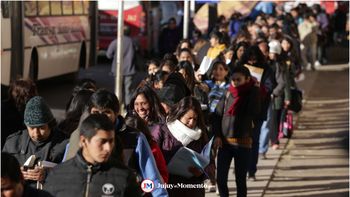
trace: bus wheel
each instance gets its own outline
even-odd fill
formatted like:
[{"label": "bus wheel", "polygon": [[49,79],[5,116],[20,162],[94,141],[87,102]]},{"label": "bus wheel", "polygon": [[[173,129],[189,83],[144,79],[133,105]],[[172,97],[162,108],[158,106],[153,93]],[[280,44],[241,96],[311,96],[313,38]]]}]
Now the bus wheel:
[{"label": "bus wheel", "polygon": [[38,80],[38,56],[36,50],[34,50],[31,57],[30,62],[29,72],[29,76],[31,80],[36,81]]}]

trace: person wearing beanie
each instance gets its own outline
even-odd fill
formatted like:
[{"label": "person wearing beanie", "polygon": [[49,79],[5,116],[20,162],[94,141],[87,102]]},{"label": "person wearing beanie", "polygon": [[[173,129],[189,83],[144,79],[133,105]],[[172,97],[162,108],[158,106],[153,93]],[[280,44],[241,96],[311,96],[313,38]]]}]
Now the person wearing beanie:
[{"label": "person wearing beanie", "polygon": [[[289,105],[291,97],[290,90],[291,83],[288,76],[290,75],[289,71],[285,62],[285,57],[280,55],[282,51],[282,48],[280,42],[276,40],[272,40],[269,44],[269,64],[272,69],[274,73],[275,79],[275,87],[272,92],[271,97],[272,113],[270,114],[273,120],[270,126],[271,130],[270,137],[272,144],[272,149],[278,149],[279,145],[278,134],[278,127],[280,120],[282,109],[287,107]],[[265,143],[269,143],[266,140]]]},{"label": "person wearing beanie", "polygon": [[35,186],[37,181],[43,181],[45,177],[46,172],[45,168],[38,166],[39,161],[47,161],[56,163],[60,163],[62,161],[67,141],[64,134],[56,128],[56,121],[50,109],[41,96],[35,96],[27,102],[24,113],[24,123],[26,126],[26,130],[21,130],[9,136],[6,140],[4,147],[2,151],[14,155],[22,167],[26,161],[30,156],[35,155],[35,160],[33,168],[27,169],[21,168],[24,178],[31,186]]}]

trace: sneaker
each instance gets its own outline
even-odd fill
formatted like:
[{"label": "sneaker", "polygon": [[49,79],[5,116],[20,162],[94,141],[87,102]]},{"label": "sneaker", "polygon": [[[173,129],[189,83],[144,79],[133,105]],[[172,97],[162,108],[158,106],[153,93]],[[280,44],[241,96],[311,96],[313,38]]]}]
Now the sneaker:
[{"label": "sneaker", "polygon": [[208,186],[207,191],[210,192],[216,192],[217,191],[216,186],[216,185],[211,184],[209,185]]},{"label": "sneaker", "polygon": [[308,71],[312,70],[312,67],[310,63],[308,63],[306,67],[307,72]]},{"label": "sneaker", "polygon": [[248,177],[248,181],[252,181],[252,182],[256,181],[256,179],[255,175],[249,175]]},{"label": "sneaker", "polygon": [[266,160],[267,159],[266,154],[267,153],[259,153],[259,158],[262,160]]}]

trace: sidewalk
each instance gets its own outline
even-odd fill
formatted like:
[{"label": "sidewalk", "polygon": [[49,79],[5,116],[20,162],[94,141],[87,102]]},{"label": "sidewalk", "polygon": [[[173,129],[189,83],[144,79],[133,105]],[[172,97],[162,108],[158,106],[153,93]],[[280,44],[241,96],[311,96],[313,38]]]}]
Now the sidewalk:
[{"label": "sidewalk", "polygon": [[[344,136],[348,136],[348,86],[348,71],[343,71],[344,65],[337,67],[324,69],[321,71],[306,73],[306,80],[301,82],[298,86],[305,91],[304,96],[305,101],[303,111],[295,118],[297,124],[292,140],[282,139],[279,150],[268,149],[267,160],[259,160],[258,166],[258,170],[256,175],[257,181],[253,182],[247,180],[248,192],[248,197],[263,196],[295,196],[302,195],[308,186],[302,187],[297,187],[296,185],[302,186],[306,184],[304,179],[318,181],[324,180],[329,182],[329,177],[335,176],[337,180],[334,184],[348,191],[348,152],[340,146],[338,151],[329,149],[333,143],[343,145],[337,142],[342,141]],[[234,168],[234,161],[232,164],[229,174],[228,184],[230,192],[230,196],[236,196],[234,175],[232,172]],[[306,133],[303,129],[305,124],[309,124],[308,126],[315,127],[313,132],[309,138],[299,137]],[[326,169],[327,173],[314,179],[310,178],[306,171],[311,169],[313,172],[310,174],[321,175],[320,170]],[[327,133],[327,128],[331,127],[335,120],[339,121],[339,125],[343,127]],[[322,119],[317,116],[321,113],[328,114],[333,112],[333,119],[326,116]],[[310,165],[311,166],[305,167],[306,163],[324,165],[321,168]],[[297,155],[296,161],[292,160],[290,155],[291,151]],[[206,193],[206,196],[211,197],[218,196],[216,193]],[[325,194],[325,189],[320,189],[321,194]],[[343,174],[339,177],[336,177],[338,173]],[[310,187],[314,190],[318,190],[318,188]],[[338,72],[328,71],[334,69]],[[333,140],[324,139],[329,137]],[[294,177],[295,173],[300,176]],[[328,110],[322,108],[327,106]],[[301,143],[297,147],[294,145]],[[316,196],[321,196],[319,192]],[[327,90],[328,94],[323,91]],[[315,108],[319,110],[315,112]],[[326,157],[328,160],[324,161]]]}]

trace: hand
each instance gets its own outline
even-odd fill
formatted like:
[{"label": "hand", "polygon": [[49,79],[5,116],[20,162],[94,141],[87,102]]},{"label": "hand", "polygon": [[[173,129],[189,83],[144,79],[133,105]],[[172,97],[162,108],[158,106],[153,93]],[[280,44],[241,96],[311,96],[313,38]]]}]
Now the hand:
[{"label": "hand", "polygon": [[214,150],[217,150],[218,148],[222,148],[222,139],[220,137],[216,137],[214,141]]},{"label": "hand", "polygon": [[40,182],[44,180],[45,176],[46,173],[44,168],[43,167],[39,167],[37,166],[33,169],[29,169],[26,171],[25,172],[22,166],[21,169],[21,170],[25,180],[29,180],[40,181]]},{"label": "hand", "polygon": [[204,92],[209,93],[210,89],[206,84],[202,83],[200,83],[200,87]]},{"label": "hand", "polygon": [[290,101],[289,100],[285,100],[284,103],[284,107],[286,108],[290,105]]},{"label": "hand", "polygon": [[200,177],[203,173],[201,170],[195,167],[189,167],[188,171],[189,170],[195,177]]}]

